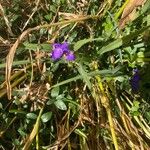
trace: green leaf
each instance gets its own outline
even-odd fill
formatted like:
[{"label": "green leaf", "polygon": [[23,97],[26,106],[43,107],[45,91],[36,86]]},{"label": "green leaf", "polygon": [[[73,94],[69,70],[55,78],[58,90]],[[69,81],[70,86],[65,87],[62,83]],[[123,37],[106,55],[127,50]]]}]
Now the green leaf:
[{"label": "green leaf", "polygon": [[45,15],[44,18],[48,20],[49,22],[52,16],[51,14],[47,14],[49,15]]},{"label": "green leaf", "polygon": [[[14,138],[13,143],[15,146],[19,146],[20,144],[20,143],[19,139],[15,139]],[[19,134],[22,136],[23,136],[21,133]],[[19,131],[18,130],[18,132],[19,132]],[[25,135],[24,134],[24,136],[25,136]]]},{"label": "green leaf", "polygon": [[25,116],[29,119],[34,119],[34,121],[37,117],[38,116],[34,113],[29,113]]},{"label": "green leaf", "polygon": [[64,99],[65,94],[64,96],[64,94],[61,94],[57,96],[56,99],[56,100],[60,100]]},{"label": "green leaf", "polygon": [[138,101],[134,101],[133,104],[135,107],[139,108],[139,106],[140,102]]},{"label": "green leaf", "polygon": [[149,28],[150,28],[150,24],[149,26],[144,27],[140,30],[134,31],[136,32],[130,33],[130,34],[119,39],[115,40],[114,41],[110,43],[105,46],[102,47],[98,52],[98,54],[102,55],[103,54],[110,51],[114,50],[120,47],[120,46],[124,46],[128,44],[131,40],[135,38],[140,34],[142,33]]},{"label": "green leaf", "polygon": [[3,106],[0,102],[0,109],[3,109]]},{"label": "green leaf", "polygon": [[123,42],[122,39],[118,39],[105,46],[101,48],[98,52],[98,54],[102,55],[102,54],[110,51],[120,47],[121,46]]},{"label": "green leaf", "polygon": [[65,103],[61,100],[58,100],[54,102],[54,103],[58,109],[63,110],[67,110],[67,107]]},{"label": "green leaf", "polygon": [[54,103],[56,101],[51,99],[47,101],[46,105],[50,105]]},{"label": "green leaf", "polygon": [[140,114],[140,112],[139,111],[135,111],[130,114],[133,116],[139,116]]},{"label": "green leaf", "polygon": [[46,112],[48,113],[44,113],[41,117],[42,122],[44,123],[48,122],[51,118],[52,116],[52,112]]},{"label": "green leaf", "polygon": [[34,51],[38,49],[36,48],[40,48],[40,50],[46,51],[50,51],[51,49],[51,48],[50,44],[37,44],[25,42],[24,41],[23,46],[25,46],[25,49],[33,50]]},{"label": "green leaf", "polygon": [[[31,63],[31,61],[29,60],[24,60],[20,61],[15,61],[13,62],[13,66],[21,65]],[[0,64],[0,68],[5,68],[6,67],[6,63],[2,63],[4,64]]]},{"label": "green leaf", "polygon": [[101,38],[97,38],[93,39],[94,38],[90,38],[88,39],[84,39],[79,41],[75,43],[74,47],[74,51],[76,51],[82,47],[84,45],[90,42],[95,41],[103,41],[105,39]]},{"label": "green leaf", "polygon": [[149,11],[150,5],[150,0],[147,0],[144,5],[141,9],[140,12],[141,10],[141,14],[142,16],[145,12]]},{"label": "green leaf", "polygon": [[22,136],[26,136],[26,134],[21,127],[18,129],[19,134]]},{"label": "green leaf", "polygon": [[82,129],[75,129],[75,131],[74,132],[80,136],[87,139],[87,138],[86,134],[82,131],[80,130]]},{"label": "green leaf", "polygon": [[[93,71],[86,74],[89,76],[94,76],[98,75],[105,76],[112,76],[118,72],[120,72],[118,71],[122,68],[120,67],[116,67],[115,69],[103,70],[97,71]],[[54,88],[68,83],[81,79],[83,79],[83,76],[82,75],[78,75],[74,77],[63,81],[52,86],[51,88]]]},{"label": "green leaf", "polygon": [[115,81],[123,82],[125,79],[125,77],[123,76],[119,76],[115,78]]},{"label": "green leaf", "polygon": [[57,10],[55,6],[54,5],[50,5],[49,8],[51,12],[56,13]]},{"label": "green leaf", "polygon": [[147,120],[149,120],[150,123],[150,111],[149,111],[145,113],[145,118],[146,116]]},{"label": "green leaf", "polygon": [[134,101],[133,104],[132,108],[131,106],[131,111],[134,112],[138,111],[139,107],[139,103],[140,104],[138,101]]},{"label": "green leaf", "polygon": [[83,78],[84,82],[85,82],[89,89],[91,89],[91,84],[90,79],[88,75],[84,70],[81,64],[77,65],[79,66],[78,69],[79,72]]},{"label": "green leaf", "polygon": [[52,89],[51,92],[51,97],[57,97],[59,94],[59,87],[56,87]]},{"label": "green leaf", "polygon": [[10,111],[9,109],[9,113],[22,114],[26,114],[26,112],[22,110],[15,109],[11,109]]}]

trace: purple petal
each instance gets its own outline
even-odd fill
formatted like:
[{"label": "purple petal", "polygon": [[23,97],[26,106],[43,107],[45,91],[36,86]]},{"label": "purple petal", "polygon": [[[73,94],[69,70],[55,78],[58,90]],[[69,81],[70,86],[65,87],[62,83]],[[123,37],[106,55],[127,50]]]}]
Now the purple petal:
[{"label": "purple petal", "polygon": [[61,48],[57,47],[58,48],[53,49],[52,54],[52,56],[51,56],[53,60],[56,60],[61,58],[63,54],[63,50]]},{"label": "purple petal", "polygon": [[134,93],[138,92],[138,91],[140,87],[140,78],[139,71],[136,69],[133,70],[134,74],[131,79],[130,82],[132,89],[132,90]]},{"label": "purple petal", "polygon": [[70,52],[66,54],[66,60],[69,61],[74,61],[75,59],[75,54],[74,56],[73,52]]},{"label": "purple petal", "polygon": [[59,59],[64,55],[66,55],[66,60],[70,61],[75,60],[75,57],[73,53],[71,51],[70,53],[69,46],[68,42],[63,42],[65,43],[60,44],[62,43],[55,43],[51,46],[53,46],[52,55],[51,56],[53,60],[55,60]]},{"label": "purple petal", "polygon": [[133,73],[139,73],[139,71],[136,67],[134,70],[133,68]]},{"label": "purple petal", "polygon": [[65,42],[61,44],[61,47],[64,53],[68,53],[70,51],[69,48],[69,44],[66,42]]},{"label": "purple petal", "polygon": [[54,49],[62,46],[61,45],[60,43],[54,43],[53,45],[52,43],[53,49]]}]

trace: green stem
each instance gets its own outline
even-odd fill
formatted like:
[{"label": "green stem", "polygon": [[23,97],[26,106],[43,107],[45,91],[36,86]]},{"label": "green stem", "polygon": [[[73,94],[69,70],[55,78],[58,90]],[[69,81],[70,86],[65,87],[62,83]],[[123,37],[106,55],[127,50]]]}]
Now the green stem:
[{"label": "green stem", "polygon": [[115,20],[117,20],[120,16],[126,6],[129,2],[131,0],[126,0],[122,7],[120,9],[115,16]]}]

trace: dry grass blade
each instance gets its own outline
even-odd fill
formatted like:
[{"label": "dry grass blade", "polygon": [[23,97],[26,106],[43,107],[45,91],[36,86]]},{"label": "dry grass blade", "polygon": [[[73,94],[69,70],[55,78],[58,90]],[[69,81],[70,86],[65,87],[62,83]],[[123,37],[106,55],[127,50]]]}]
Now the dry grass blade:
[{"label": "dry grass blade", "polygon": [[6,45],[11,43],[9,41],[4,39],[4,38],[0,36],[0,43],[4,43],[2,44]]},{"label": "dry grass blade", "polygon": [[143,5],[145,2],[145,0],[129,0],[129,1],[124,9],[120,20],[119,25],[120,28],[124,28],[125,24],[130,21],[134,20],[135,17],[136,7]]},{"label": "dry grass blade", "polygon": [[[79,119],[74,125],[70,131],[60,139],[59,139],[52,145],[50,145],[43,147],[44,149],[51,150],[56,147],[60,145],[60,143],[68,139],[71,134],[79,125]],[[25,149],[24,148],[24,150],[25,150]]]},{"label": "dry grass blade", "polygon": [[127,17],[135,8],[143,4],[145,0],[130,0],[124,9],[124,10],[122,14],[122,18],[121,16],[122,19]]},{"label": "dry grass blade", "polygon": [[6,127],[3,131],[0,131],[0,138],[2,138],[3,134],[8,130],[11,125],[16,119],[18,117],[15,116]]},{"label": "dry grass blade", "polygon": [[[103,86],[102,81],[100,76],[96,76],[95,79],[96,77],[98,88],[99,86],[99,90],[101,94],[101,102],[104,107],[105,107],[107,115],[110,128],[112,139],[115,149],[115,150],[119,150],[119,148],[117,138],[115,131],[115,127],[114,129],[115,125],[114,124],[112,115],[110,106],[109,101],[108,95],[106,94]],[[95,69],[99,68],[98,67],[97,63],[95,63],[94,66]]]},{"label": "dry grass blade", "polygon": [[4,10],[0,2],[0,13],[3,17],[6,25],[8,29],[8,33],[9,32],[11,36],[13,36],[13,32],[12,32],[10,24],[7,17],[4,12]]},{"label": "dry grass blade", "polygon": [[7,56],[6,61],[6,78],[7,92],[8,99],[11,99],[11,86],[10,82],[11,74],[11,69],[13,61],[14,56],[17,48],[20,43],[24,38],[26,35],[32,31],[32,29],[27,29],[29,30],[24,31],[16,41],[12,47],[11,48]]},{"label": "dry grass blade", "polygon": [[[19,78],[19,79],[12,83],[11,87],[12,86],[13,89],[15,87],[23,81],[24,81],[27,76],[25,75],[27,74],[23,75]],[[5,94],[6,96],[7,90],[5,88],[5,87],[1,89],[0,90],[0,98],[4,96]],[[18,72],[17,75],[19,75]],[[12,78],[12,77],[11,76],[11,78]]]},{"label": "dry grass blade", "polygon": [[58,14],[59,16],[64,18],[65,20],[69,20],[75,18],[79,18],[83,17],[83,15],[70,13],[58,12]]},{"label": "dry grass blade", "polygon": [[31,145],[33,140],[37,134],[38,132],[40,121],[41,116],[44,108],[44,105],[43,107],[40,111],[37,119],[33,129],[29,137],[22,150],[28,150],[30,146]]},{"label": "dry grass blade", "polygon": [[35,8],[34,8],[32,13],[26,22],[22,30],[23,31],[25,29],[29,22],[32,18],[34,14],[35,14],[38,9],[38,8],[40,1],[41,0],[37,0],[36,3],[36,4]]}]

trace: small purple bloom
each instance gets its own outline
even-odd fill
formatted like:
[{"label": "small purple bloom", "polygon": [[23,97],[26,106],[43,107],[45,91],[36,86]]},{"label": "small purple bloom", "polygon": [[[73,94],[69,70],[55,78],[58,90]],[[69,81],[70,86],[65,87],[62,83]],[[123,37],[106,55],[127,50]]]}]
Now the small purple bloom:
[{"label": "small purple bloom", "polygon": [[73,52],[70,52],[66,54],[66,60],[69,61],[74,61],[75,59],[75,54],[74,56]]},{"label": "small purple bloom", "polygon": [[67,61],[71,61],[75,60],[75,56],[74,56],[73,52],[71,52],[69,48],[69,44],[66,42],[62,43],[63,44],[59,43],[54,43],[53,45],[53,49],[51,55],[51,56],[53,60],[58,60],[64,55],[66,55],[66,59]]},{"label": "small purple bloom", "polygon": [[52,55],[51,56],[53,60],[57,60],[61,58],[63,54],[63,50],[60,48],[59,47],[55,48],[52,52]]},{"label": "small purple bloom", "polygon": [[66,53],[70,52],[69,48],[69,44],[67,42],[63,42],[65,43],[61,44],[61,47],[64,53]]},{"label": "small purple bloom", "polygon": [[53,49],[57,48],[61,46],[61,44],[57,43],[55,43],[51,46],[53,46]]},{"label": "small purple bloom", "polygon": [[138,69],[135,69],[133,70],[134,74],[131,79],[130,82],[132,89],[133,92],[136,93],[138,92],[140,85],[140,77]]}]

